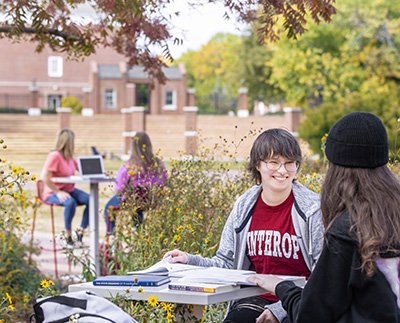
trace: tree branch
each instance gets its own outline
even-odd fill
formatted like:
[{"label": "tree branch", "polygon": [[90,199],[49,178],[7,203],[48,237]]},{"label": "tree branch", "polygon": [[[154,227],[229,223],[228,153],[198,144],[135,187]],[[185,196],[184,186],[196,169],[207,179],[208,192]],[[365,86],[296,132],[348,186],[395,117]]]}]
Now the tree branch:
[{"label": "tree branch", "polygon": [[[71,40],[75,41],[84,42],[83,38],[64,31],[62,31],[52,28],[43,29],[39,29],[31,27],[23,27],[17,29],[20,33],[35,34],[47,34],[51,35],[58,36],[66,40]],[[0,33],[10,33],[16,27],[3,26],[1,27],[0,28]]]}]

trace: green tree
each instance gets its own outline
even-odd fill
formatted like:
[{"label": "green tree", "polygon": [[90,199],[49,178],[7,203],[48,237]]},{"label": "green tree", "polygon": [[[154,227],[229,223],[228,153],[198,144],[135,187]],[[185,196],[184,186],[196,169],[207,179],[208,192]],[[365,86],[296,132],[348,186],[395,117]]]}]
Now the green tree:
[{"label": "green tree", "polygon": [[249,30],[247,35],[242,36],[240,41],[234,49],[237,58],[237,62],[234,69],[231,70],[229,79],[226,81],[236,86],[241,85],[248,89],[248,100],[250,104],[256,100],[268,103],[274,103],[281,102],[284,97],[284,93],[276,82],[271,81],[271,75],[273,71],[273,67],[270,63],[271,59],[276,53],[277,46],[271,43],[267,46],[260,43],[259,38],[256,32],[256,26]]},{"label": "green tree", "polygon": [[224,112],[236,108],[236,99],[240,84],[235,84],[231,82],[231,73],[236,67],[238,63],[238,59],[235,50],[240,42],[240,37],[235,35],[218,33],[207,44],[202,46],[200,50],[196,51],[189,51],[183,55],[176,63],[182,62],[185,63],[188,76],[188,86],[196,89],[196,104],[202,112],[212,112],[210,111]]},{"label": "green tree", "polygon": [[286,95],[286,100],[289,104],[303,107],[305,117],[299,129],[300,136],[311,144],[313,150],[319,153],[321,145],[320,140],[338,118],[349,112],[362,110],[375,113],[383,119],[388,130],[391,140],[391,149],[393,150],[396,135],[400,101],[399,93],[400,75],[400,39],[399,35],[400,23],[400,4],[392,2],[349,0],[338,5],[338,13],[332,24],[310,25],[310,30],[297,43],[286,39],[278,43],[278,51],[271,61],[273,68],[270,81],[278,83]]}]

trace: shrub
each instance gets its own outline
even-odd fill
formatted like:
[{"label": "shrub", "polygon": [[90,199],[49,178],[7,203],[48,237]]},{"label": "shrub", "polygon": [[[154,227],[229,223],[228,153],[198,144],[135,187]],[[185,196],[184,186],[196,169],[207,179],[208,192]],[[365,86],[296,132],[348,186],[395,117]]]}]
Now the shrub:
[{"label": "shrub", "polygon": [[70,95],[70,96],[63,97],[61,100],[61,107],[67,107],[71,108],[73,114],[80,114],[81,112],[83,107],[81,102],[74,96]]},{"label": "shrub", "polygon": [[[0,270],[0,295],[3,296],[3,301],[0,305],[0,320],[13,321],[24,316],[29,309],[28,304],[35,294],[36,289],[41,278],[41,275],[37,267],[35,262],[31,260],[30,254],[35,252],[33,248],[23,243],[21,238],[26,228],[26,224],[21,221],[32,202],[28,200],[25,193],[22,188],[22,185],[31,180],[35,180],[34,176],[30,176],[29,172],[21,168],[14,166],[3,159],[0,163]],[[3,141],[4,140],[0,140],[3,149],[7,148]]]}]

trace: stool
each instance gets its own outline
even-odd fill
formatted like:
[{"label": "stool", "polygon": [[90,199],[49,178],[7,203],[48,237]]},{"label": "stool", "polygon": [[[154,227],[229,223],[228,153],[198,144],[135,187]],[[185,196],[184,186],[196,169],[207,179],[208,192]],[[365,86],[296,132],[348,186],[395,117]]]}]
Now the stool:
[{"label": "stool", "polygon": [[[57,257],[56,241],[55,236],[54,214],[53,207],[56,206],[62,206],[63,208],[63,205],[54,203],[50,203],[43,200],[43,196],[44,182],[41,180],[37,180],[36,185],[36,197],[39,202],[50,206],[51,220],[52,233],[53,239],[53,248],[52,248],[54,255],[55,277],[58,278]],[[36,206],[34,210],[33,219],[31,233],[31,244],[32,246],[34,235],[35,225],[37,208]],[[71,267],[71,263],[69,260],[69,268]]]}]

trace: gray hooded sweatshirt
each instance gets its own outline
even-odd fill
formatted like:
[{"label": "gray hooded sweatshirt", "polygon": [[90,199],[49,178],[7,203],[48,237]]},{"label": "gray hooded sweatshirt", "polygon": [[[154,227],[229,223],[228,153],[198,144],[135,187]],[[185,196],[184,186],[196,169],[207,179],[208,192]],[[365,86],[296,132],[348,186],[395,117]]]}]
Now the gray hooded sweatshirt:
[{"label": "gray hooded sweatshirt", "polygon": [[[231,269],[249,269],[251,264],[246,252],[247,248],[246,241],[248,231],[250,226],[253,209],[262,190],[262,185],[255,185],[237,199],[224,227],[221,237],[219,247],[214,257],[210,258],[206,258],[199,255],[188,254],[189,257],[188,264],[206,267],[219,267]],[[295,180],[292,189],[294,197],[294,202],[292,208],[292,220],[303,257],[308,268],[312,271],[322,249],[324,233],[320,207],[320,195],[306,188]],[[265,306],[275,315],[275,317],[280,321],[287,316],[280,302]]]}]

